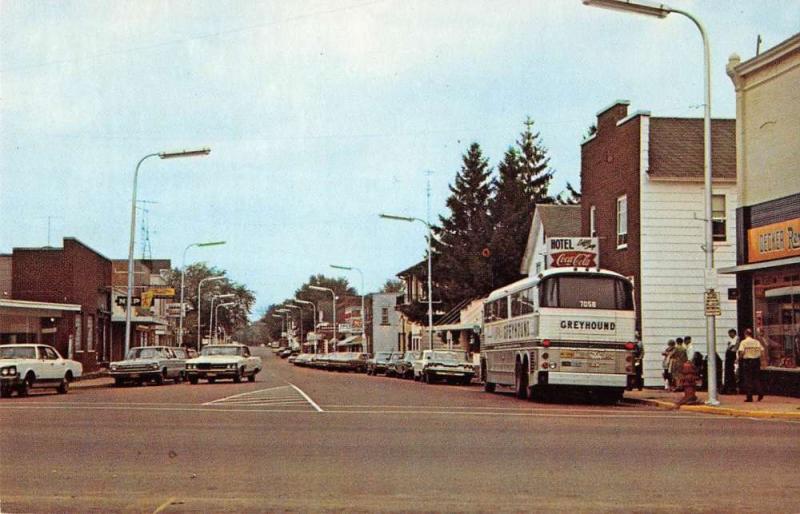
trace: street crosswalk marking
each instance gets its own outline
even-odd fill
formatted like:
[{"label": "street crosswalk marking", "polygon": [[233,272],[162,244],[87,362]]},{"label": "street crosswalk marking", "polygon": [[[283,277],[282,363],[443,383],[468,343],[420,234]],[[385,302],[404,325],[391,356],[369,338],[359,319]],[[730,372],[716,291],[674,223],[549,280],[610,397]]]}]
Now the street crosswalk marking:
[{"label": "street crosswalk marking", "polygon": [[311,399],[300,390],[292,385],[275,387],[242,393],[218,399],[201,404],[207,406],[238,406],[270,408],[281,407],[310,407],[318,411],[322,411]]}]

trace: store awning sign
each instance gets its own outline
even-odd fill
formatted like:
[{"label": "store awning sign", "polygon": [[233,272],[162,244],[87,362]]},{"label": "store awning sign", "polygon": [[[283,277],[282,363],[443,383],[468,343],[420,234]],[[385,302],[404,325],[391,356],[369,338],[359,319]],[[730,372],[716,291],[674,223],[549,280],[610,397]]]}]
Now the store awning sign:
[{"label": "store awning sign", "polygon": [[800,256],[800,218],[748,229],[748,262],[752,263],[796,256]]}]

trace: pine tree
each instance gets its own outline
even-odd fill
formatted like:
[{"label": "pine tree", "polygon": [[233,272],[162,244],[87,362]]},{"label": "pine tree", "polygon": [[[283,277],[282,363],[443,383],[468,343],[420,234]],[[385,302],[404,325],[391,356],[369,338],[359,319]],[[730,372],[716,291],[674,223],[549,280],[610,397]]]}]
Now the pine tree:
[{"label": "pine tree", "polygon": [[495,194],[490,204],[490,213],[492,224],[491,254],[494,288],[516,281],[521,278],[520,267],[536,205],[553,203],[555,199],[549,195],[548,189],[554,173],[549,167],[549,159],[546,148],[541,144],[539,134],[533,132],[533,121],[528,118],[516,146],[507,150],[502,161],[498,166],[498,175],[494,182]]},{"label": "pine tree", "polygon": [[490,243],[491,229],[488,211],[492,191],[488,159],[484,158],[479,144],[475,141],[463,156],[461,169],[456,175],[454,183],[449,188],[451,192],[446,204],[450,212],[449,217],[439,216],[440,225],[434,228],[435,236],[433,242],[433,273],[437,286],[437,294],[444,303],[443,308],[447,310],[462,300],[489,292],[492,287],[490,263],[486,251]]},{"label": "pine tree", "polygon": [[561,192],[558,196],[556,203],[560,205],[576,205],[580,204],[582,196],[581,192],[576,190],[571,184],[572,183],[567,182],[566,186],[566,190]]}]

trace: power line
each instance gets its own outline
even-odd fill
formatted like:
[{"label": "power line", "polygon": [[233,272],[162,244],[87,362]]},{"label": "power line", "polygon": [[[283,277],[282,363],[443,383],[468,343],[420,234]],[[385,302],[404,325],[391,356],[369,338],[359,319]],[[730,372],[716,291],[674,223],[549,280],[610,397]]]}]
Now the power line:
[{"label": "power line", "polygon": [[354,10],[376,4],[385,2],[390,0],[373,0],[370,1],[343,7],[327,9],[289,17],[281,20],[246,26],[238,28],[213,32],[190,37],[137,46],[126,49],[96,53],[73,59],[53,60],[40,63],[0,68],[0,74],[12,71],[26,70],[50,66],[75,63],[95,59],[127,54],[144,51],[191,42],[256,31],[268,27],[299,21],[310,18],[332,14],[339,12]]}]

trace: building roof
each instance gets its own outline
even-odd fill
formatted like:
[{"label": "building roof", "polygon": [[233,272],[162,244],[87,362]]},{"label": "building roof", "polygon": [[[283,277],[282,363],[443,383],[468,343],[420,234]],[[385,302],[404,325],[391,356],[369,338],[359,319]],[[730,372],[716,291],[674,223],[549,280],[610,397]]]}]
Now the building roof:
[{"label": "building roof", "polygon": [[538,204],[536,208],[540,215],[545,234],[549,236],[562,237],[577,237],[581,236],[581,216],[580,205],[544,205]]},{"label": "building roof", "polygon": [[580,205],[565,205],[537,204],[529,232],[525,250],[520,266],[520,273],[527,274],[533,260],[536,243],[540,238],[540,225],[546,237],[581,237],[581,216]]},{"label": "building roof", "polygon": [[422,276],[426,276],[427,270],[427,259],[420,261],[419,262],[404,270],[397,273],[396,276],[400,277],[408,275]]},{"label": "building roof", "polygon": [[[703,166],[704,158],[704,120],[700,118],[669,118],[651,117],[650,122],[649,161],[648,175],[654,179],[671,179],[702,180],[704,172]],[[711,119],[712,157],[712,174],[714,179],[735,182],[736,172],[735,119]]]}]

